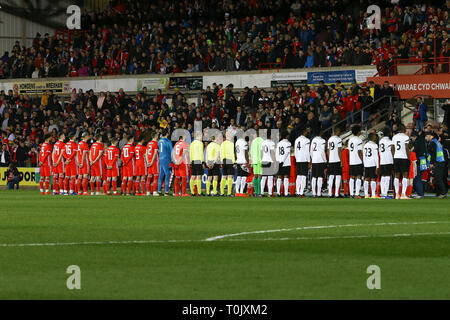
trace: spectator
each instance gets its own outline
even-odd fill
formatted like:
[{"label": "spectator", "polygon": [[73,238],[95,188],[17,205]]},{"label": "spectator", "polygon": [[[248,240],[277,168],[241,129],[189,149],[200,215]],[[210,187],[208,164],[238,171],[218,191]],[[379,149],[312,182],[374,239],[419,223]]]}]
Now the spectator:
[{"label": "spectator", "polygon": [[428,120],[427,112],[428,108],[428,107],[425,103],[421,97],[418,97],[416,101],[417,101],[415,107],[413,118],[414,118],[417,131],[423,131],[425,125]]},{"label": "spectator", "polygon": [[18,170],[15,166],[15,165],[11,163],[8,167],[8,170],[6,171],[7,183],[7,190],[14,190],[14,188],[15,186],[17,190],[19,189],[19,185],[20,179]]},{"label": "spectator", "polygon": [[7,148],[7,146],[6,144],[2,144],[2,145],[0,153],[0,167],[8,167],[9,164],[11,159],[10,154]]},{"label": "spectator", "polygon": [[28,157],[28,149],[25,145],[24,141],[22,139],[19,143],[18,147],[16,148],[15,155],[15,161],[16,161],[18,166],[21,167],[25,167],[26,164],[25,163]]}]

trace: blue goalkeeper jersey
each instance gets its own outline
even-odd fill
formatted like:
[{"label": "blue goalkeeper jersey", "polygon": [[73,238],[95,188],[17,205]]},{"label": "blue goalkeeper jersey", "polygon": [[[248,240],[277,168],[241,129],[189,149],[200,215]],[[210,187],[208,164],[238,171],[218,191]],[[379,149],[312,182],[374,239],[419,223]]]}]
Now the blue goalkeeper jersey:
[{"label": "blue goalkeeper jersey", "polygon": [[168,166],[171,162],[172,151],[173,149],[172,142],[168,139],[164,137],[160,139],[158,143],[159,155],[160,164]]}]

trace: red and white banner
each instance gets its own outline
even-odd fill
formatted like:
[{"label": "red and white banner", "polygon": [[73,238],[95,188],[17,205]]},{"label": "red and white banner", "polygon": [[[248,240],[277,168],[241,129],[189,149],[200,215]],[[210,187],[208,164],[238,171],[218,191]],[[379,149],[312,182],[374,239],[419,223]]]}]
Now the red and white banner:
[{"label": "red and white banner", "polygon": [[430,96],[434,98],[450,98],[450,74],[439,74],[435,75],[403,75],[397,76],[375,77],[371,77],[367,78],[367,82],[372,81],[377,84],[382,85],[387,80],[394,88],[395,94],[399,96],[402,99],[409,99],[419,95]]}]

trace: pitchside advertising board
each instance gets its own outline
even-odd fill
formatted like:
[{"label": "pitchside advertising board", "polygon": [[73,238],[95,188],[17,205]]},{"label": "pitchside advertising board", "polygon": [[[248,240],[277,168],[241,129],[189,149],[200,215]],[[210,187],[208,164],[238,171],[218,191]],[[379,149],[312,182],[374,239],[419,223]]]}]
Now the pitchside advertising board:
[{"label": "pitchside advertising board", "polygon": [[54,94],[69,94],[71,91],[70,81],[49,81],[33,82],[18,82],[13,84],[13,92],[20,94],[41,94],[47,91],[52,90]]},{"label": "pitchside advertising board", "polygon": [[[40,177],[39,173],[40,169],[38,168],[18,167],[20,168],[17,168],[19,172],[19,177],[21,180],[19,184],[21,186],[30,186],[39,187],[39,183]],[[9,169],[5,167],[1,167],[0,170],[0,185],[2,186],[6,186],[7,182],[7,178],[6,171]]]},{"label": "pitchside advertising board", "polygon": [[439,74],[435,75],[408,75],[385,77],[374,77],[366,79],[382,86],[385,81],[388,81],[394,88],[395,93],[402,99],[409,99],[420,95],[429,96],[433,98],[442,99],[450,98],[450,74]]}]

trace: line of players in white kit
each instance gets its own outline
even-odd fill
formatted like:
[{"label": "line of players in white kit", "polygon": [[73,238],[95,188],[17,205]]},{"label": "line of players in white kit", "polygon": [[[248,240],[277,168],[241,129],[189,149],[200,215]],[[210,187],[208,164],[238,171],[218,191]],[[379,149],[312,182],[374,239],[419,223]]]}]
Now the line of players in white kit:
[{"label": "line of players in white kit", "polygon": [[[326,142],[325,135],[321,134],[311,140],[306,137],[309,133],[307,129],[295,141],[293,147],[289,140],[289,134],[285,133],[281,141],[277,145],[269,139],[263,140],[261,144],[261,159],[262,173],[258,169],[258,162],[250,151],[251,166],[255,177],[253,181],[256,196],[263,194],[267,181],[268,195],[272,195],[275,176],[278,196],[289,196],[289,179],[291,175],[291,154],[294,153],[296,178],[295,185],[295,195],[304,198],[308,173],[311,168],[311,187],[313,197],[320,197],[326,170],[328,177],[328,197],[341,197],[341,187],[342,177],[349,185],[349,196],[355,198],[363,198],[360,194],[362,185],[364,189],[364,198],[380,199],[392,199],[388,194],[391,176],[394,176],[394,193],[395,199],[411,199],[407,194],[411,163],[409,159],[410,150],[408,137],[404,125],[399,125],[399,131],[390,139],[391,132],[389,128],[382,129],[383,137],[378,141],[377,133],[370,133],[365,144],[361,138],[361,127],[356,125],[352,129],[352,135],[344,147],[340,136],[340,130],[336,129],[333,135]],[[246,173],[239,168],[247,163],[244,150],[248,150],[247,142],[243,139],[237,139],[236,144],[236,162],[238,169],[238,178],[236,182],[236,194],[242,194],[245,187]],[[266,169],[272,164],[274,159],[279,165],[277,174],[268,174]],[[380,184],[379,196],[377,192],[377,179]],[[255,138],[251,144],[251,149],[256,142]],[[281,191],[283,184],[284,192]]]}]

